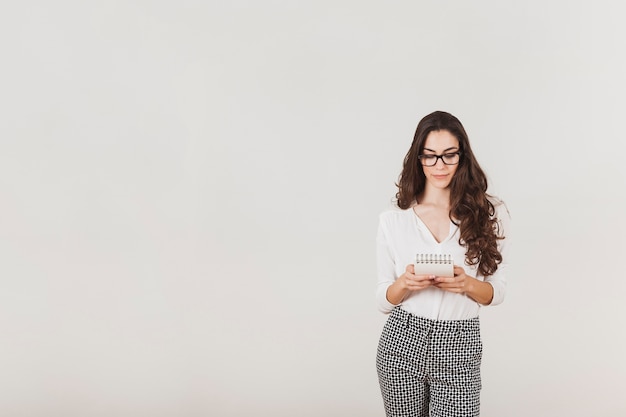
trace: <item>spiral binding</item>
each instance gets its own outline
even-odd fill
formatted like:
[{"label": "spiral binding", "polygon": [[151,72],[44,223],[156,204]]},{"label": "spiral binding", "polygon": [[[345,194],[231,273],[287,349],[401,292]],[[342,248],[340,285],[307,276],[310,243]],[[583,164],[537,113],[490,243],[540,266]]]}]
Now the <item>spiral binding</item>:
[{"label": "spiral binding", "polygon": [[448,254],[416,254],[416,263],[421,264],[453,264],[452,255]]}]

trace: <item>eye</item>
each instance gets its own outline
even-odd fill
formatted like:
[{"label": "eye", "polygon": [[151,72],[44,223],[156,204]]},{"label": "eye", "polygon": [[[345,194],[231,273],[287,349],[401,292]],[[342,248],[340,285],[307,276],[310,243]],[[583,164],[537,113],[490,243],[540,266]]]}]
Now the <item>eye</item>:
[{"label": "eye", "polygon": [[436,155],[422,155],[422,159],[426,161],[431,161],[435,159],[436,159]]}]

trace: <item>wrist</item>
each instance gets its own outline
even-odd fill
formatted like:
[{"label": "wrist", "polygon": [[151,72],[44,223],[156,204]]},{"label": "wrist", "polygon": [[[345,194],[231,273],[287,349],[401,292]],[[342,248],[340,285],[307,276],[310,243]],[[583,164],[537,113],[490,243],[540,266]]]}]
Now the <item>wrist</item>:
[{"label": "wrist", "polygon": [[464,290],[464,294],[467,295],[473,294],[475,292],[476,284],[476,279],[472,277],[468,276],[466,278],[466,284]]}]

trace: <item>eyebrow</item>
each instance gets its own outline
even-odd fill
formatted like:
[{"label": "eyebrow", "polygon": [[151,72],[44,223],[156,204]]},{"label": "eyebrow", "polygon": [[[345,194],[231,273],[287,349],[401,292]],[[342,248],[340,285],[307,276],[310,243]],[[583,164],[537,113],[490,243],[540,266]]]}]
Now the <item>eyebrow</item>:
[{"label": "eyebrow", "polygon": [[[446,153],[453,150],[457,150],[460,148],[456,147],[451,147],[444,150],[443,153]],[[425,151],[429,151],[435,153],[437,151],[427,148],[422,149]]]}]

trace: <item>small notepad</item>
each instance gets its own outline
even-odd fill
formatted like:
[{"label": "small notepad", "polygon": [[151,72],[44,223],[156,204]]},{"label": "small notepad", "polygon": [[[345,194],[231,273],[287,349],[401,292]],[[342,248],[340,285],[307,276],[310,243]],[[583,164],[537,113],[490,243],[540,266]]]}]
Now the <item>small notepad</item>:
[{"label": "small notepad", "polygon": [[447,277],[454,277],[454,265],[452,255],[446,254],[417,254],[414,265],[415,275],[433,275]]}]

